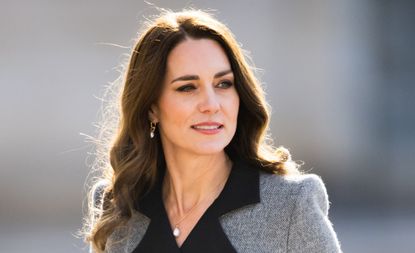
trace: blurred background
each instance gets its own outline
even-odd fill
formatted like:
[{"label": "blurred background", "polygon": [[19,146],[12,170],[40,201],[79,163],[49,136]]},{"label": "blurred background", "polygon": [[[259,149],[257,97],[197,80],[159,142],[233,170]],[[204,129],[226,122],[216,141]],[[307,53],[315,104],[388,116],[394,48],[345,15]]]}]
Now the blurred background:
[{"label": "blurred background", "polygon": [[[229,26],[244,49],[250,52],[266,90],[268,100],[273,108],[271,129],[276,144],[289,148],[296,159],[304,161],[303,170],[321,175],[328,189],[331,203],[330,217],[345,252],[385,253],[390,252],[415,252],[415,168],[415,87],[414,82],[415,74],[415,2],[398,0],[272,1],[153,1],[156,6],[176,10],[188,7],[217,10],[215,16]],[[86,252],[86,245],[74,235],[82,226],[82,204],[85,199],[85,183],[93,158],[88,154],[94,149],[82,134],[95,135],[94,123],[98,120],[104,86],[118,77],[117,68],[127,54],[145,17],[158,13],[156,9],[143,1],[74,0],[70,1],[22,1],[0,0],[0,252]]]}]

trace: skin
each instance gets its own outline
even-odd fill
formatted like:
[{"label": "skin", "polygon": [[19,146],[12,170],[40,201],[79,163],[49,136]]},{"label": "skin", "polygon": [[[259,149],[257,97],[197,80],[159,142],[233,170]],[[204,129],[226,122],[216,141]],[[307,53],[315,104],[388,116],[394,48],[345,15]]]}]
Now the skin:
[{"label": "skin", "polygon": [[[180,223],[181,235],[175,239],[180,247],[202,215],[220,193],[229,175],[232,164],[223,149],[229,144],[236,131],[239,105],[239,97],[234,86],[234,79],[229,61],[224,51],[217,42],[209,39],[188,39],[178,44],[170,53],[167,60],[167,69],[160,98],[152,107],[149,115],[151,121],[157,122],[167,165],[167,172],[163,182],[163,201],[172,227],[185,216],[187,217]],[[216,125],[214,130],[197,129],[193,126],[204,122],[214,122],[219,123],[219,130]]]}]

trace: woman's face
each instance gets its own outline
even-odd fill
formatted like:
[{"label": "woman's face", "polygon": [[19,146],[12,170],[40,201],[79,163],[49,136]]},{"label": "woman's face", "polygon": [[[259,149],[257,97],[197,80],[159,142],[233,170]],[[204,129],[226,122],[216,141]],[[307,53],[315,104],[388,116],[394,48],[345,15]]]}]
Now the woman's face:
[{"label": "woman's face", "polygon": [[208,155],[222,152],[234,136],[236,130],[239,105],[239,97],[234,85],[234,78],[229,61],[224,51],[216,41],[208,39],[192,39],[188,38],[173,49],[168,56],[166,73],[160,98],[152,107],[150,114],[150,119],[159,123],[158,125],[164,151],[179,154],[176,152],[186,152],[201,155]]}]

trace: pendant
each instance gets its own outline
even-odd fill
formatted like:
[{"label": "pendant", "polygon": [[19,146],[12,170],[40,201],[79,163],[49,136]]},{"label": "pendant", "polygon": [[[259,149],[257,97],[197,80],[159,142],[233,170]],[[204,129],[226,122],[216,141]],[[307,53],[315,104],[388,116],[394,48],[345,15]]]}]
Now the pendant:
[{"label": "pendant", "polygon": [[176,237],[178,237],[179,236],[181,232],[179,228],[177,227],[175,227],[173,231],[173,235]]}]

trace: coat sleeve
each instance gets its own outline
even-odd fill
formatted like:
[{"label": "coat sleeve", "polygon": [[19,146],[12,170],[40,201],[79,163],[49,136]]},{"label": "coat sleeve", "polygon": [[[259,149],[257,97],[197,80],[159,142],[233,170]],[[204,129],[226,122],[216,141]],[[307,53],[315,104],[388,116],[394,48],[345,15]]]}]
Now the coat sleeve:
[{"label": "coat sleeve", "polygon": [[297,197],[295,205],[291,215],[288,239],[288,248],[287,252],[294,253],[304,252],[311,253],[341,253],[340,245],[331,223],[328,218],[328,214],[329,204],[326,189],[320,177],[313,175],[306,175],[299,185]]}]

